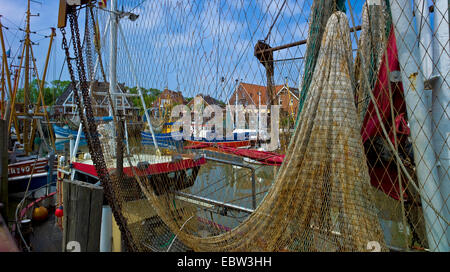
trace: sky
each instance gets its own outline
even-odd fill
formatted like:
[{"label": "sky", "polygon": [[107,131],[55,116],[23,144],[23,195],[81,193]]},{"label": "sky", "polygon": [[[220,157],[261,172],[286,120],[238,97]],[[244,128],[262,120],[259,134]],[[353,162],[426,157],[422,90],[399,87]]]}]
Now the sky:
[{"label": "sky", "polygon": [[[44,66],[50,39],[45,37],[51,34],[51,27],[56,27],[58,14],[59,0],[38,0],[30,3],[31,14],[35,15],[39,14],[39,16],[32,16],[30,20],[31,24],[31,30],[37,33],[31,35],[31,40],[38,45],[33,45],[33,50],[37,63],[39,76],[41,76]],[[24,39],[25,32],[18,29],[25,29],[25,25],[27,2],[26,0],[0,0],[0,19],[3,25],[9,28],[8,30],[3,30],[5,38],[5,46],[11,49],[11,56],[15,57],[13,61],[18,64],[20,52],[19,53],[20,40]],[[47,73],[47,81],[51,81],[59,78],[62,65],[63,52],[60,48],[61,42],[61,34],[57,28],[52,52]],[[67,76],[62,78],[67,80]]]},{"label": "sky", "polygon": [[[120,23],[131,58],[131,63],[125,49],[125,44],[119,32],[117,68],[118,80],[129,86],[139,85],[146,88],[170,89],[180,91],[187,97],[200,93],[208,94],[224,101],[232,94],[237,79],[250,83],[266,85],[265,70],[254,55],[254,47],[257,41],[266,37],[272,24],[274,24],[268,41],[271,46],[278,46],[307,38],[309,13],[312,0],[297,1],[287,0],[276,21],[275,20],[284,0],[235,0],[231,1],[219,0],[199,0],[195,1],[179,0],[144,1],[140,0],[119,0],[118,9],[132,12],[140,16],[136,21],[131,21],[126,18],[121,19]],[[49,42],[50,27],[56,27],[58,14],[59,0],[37,0],[31,3],[31,13],[40,15],[31,17],[31,30],[37,33],[32,35],[32,41],[39,44],[33,47],[40,77],[42,73]],[[4,31],[6,47],[11,49],[14,62],[18,62],[19,42],[24,36],[24,32],[19,30],[25,23],[26,0],[0,0],[0,14],[2,23],[10,29]],[[287,80],[290,86],[297,87],[300,81],[303,65],[302,58],[307,46],[303,45],[274,53],[274,60],[294,59],[295,60],[275,62],[275,85],[282,84]],[[61,32],[57,29],[48,69],[46,81],[69,79],[66,65],[63,66],[64,52],[61,48]],[[109,30],[103,43],[102,59],[107,71],[109,63]],[[96,10],[100,32],[104,31],[110,12]],[[363,0],[350,0],[358,24]],[[81,35],[83,35],[83,13],[80,20]],[[134,80],[133,69],[138,80]]]}]

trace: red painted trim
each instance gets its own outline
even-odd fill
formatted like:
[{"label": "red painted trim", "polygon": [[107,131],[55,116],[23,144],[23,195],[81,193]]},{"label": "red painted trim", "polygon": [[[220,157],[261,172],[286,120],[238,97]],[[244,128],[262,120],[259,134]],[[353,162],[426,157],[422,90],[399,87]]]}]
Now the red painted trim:
[{"label": "red painted trim", "polygon": [[247,149],[241,149],[226,147],[216,146],[218,147],[208,147],[204,149],[208,150],[227,154],[231,154],[248,158],[252,159],[266,165],[279,166],[282,164],[285,157],[285,155],[272,152],[263,151]]},{"label": "red painted trim", "polygon": [[215,145],[220,146],[231,147],[235,148],[249,146],[251,145],[250,140],[236,141],[232,141],[218,142],[210,143],[202,141],[197,141],[187,140],[185,141],[191,144],[191,146],[184,147],[187,149],[197,149],[193,147],[200,146],[213,146]]},{"label": "red painted trim", "polygon": [[[167,173],[192,168],[206,163],[206,159],[203,157],[197,160],[189,159],[184,159],[179,161],[153,164],[150,164],[147,169],[143,170],[138,169],[137,167],[133,167],[137,175],[141,176],[159,174]],[[73,166],[77,171],[82,172],[88,174],[92,176],[98,177],[97,172],[94,165],[73,162]],[[130,167],[124,167],[124,173],[128,176],[133,176],[133,172]],[[110,171],[115,170],[113,167]]]},{"label": "red painted trim", "polygon": [[45,169],[45,167],[48,163],[48,159],[40,159],[36,161],[34,160],[30,160],[22,162],[10,164],[8,166],[8,179],[15,177],[31,175],[32,172],[34,167],[34,174],[44,173],[48,173]]}]

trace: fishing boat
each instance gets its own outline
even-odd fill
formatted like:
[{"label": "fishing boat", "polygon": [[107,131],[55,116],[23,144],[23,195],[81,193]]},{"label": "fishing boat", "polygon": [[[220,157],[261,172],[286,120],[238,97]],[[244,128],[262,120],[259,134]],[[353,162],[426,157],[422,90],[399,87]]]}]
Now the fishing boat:
[{"label": "fishing boat", "polygon": [[[55,124],[52,125],[55,136],[55,143],[59,146],[64,143],[70,141],[70,137],[71,138],[75,140],[77,138],[78,132],[78,131],[70,129],[68,125],[60,126],[59,126]],[[108,122],[112,121],[112,117],[108,116],[106,117],[97,117],[96,116],[95,121],[100,122]],[[83,132],[81,130],[80,135],[79,146],[84,146],[87,144],[85,136]]]},{"label": "fishing boat", "polygon": [[[166,148],[175,149],[179,149],[183,147],[183,141],[175,138],[176,133],[182,133],[179,131],[173,131],[173,124],[176,122],[165,122],[162,127],[161,133],[154,133],[155,139],[159,147]],[[151,132],[145,131],[141,131],[141,143],[144,145],[154,145],[154,141]]]},{"label": "fishing boat", "polygon": [[189,139],[183,139],[191,146],[207,146],[212,145],[228,147],[237,148],[249,148],[251,145],[251,141],[250,132],[234,131],[231,137],[224,136],[221,139],[216,136],[214,128],[209,127],[204,125],[198,125],[192,124],[191,129],[192,132]]},{"label": "fishing boat", "polygon": [[204,144],[203,145],[199,145],[185,148],[190,149],[202,149],[222,153],[229,154],[237,156],[242,157],[244,161],[250,163],[254,164],[265,165],[280,166],[283,161],[285,156],[284,154],[280,154],[273,152],[263,151],[251,149],[243,149],[230,147],[226,146],[222,146],[211,144],[208,145]]},{"label": "fishing boat", "polygon": [[[53,128],[55,135],[55,144],[60,148],[58,149],[62,149],[61,146],[62,145],[67,142],[70,141],[71,136],[73,138],[71,139],[76,139],[77,135],[77,131],[73,130],[72,130],[66,125],[62,127],[58,126],[55,124],[53,124]],[[84,135],[84,133],[81,133],[79,145],[83,146],[87,144],[86,139]]]},{"label": "fishing boat", "polygon": [[[204,157],[176,153],[169,155],[163,155],[161,149],[167,147],[178,147],[183,141],[174,141],[172,137],[173,132],[171,128],[174,122],[165,123],[162,133],[155,134],[138,80],[136,80],[139,101],[143,108],[144,114],[144,119],[150,132],[141,132],[141,142],[128,136],[126,127],[129,120],[121,117],[119,100],[124,99],[128,94],[122,92],[117,89],[116,60],[118,52],[110,52],[110,57],[115,61],[109,66],[110,84],[105,95],[117,98],[107,100],[108,109],[108,117],[91,116],[92,111],[86,104],[84,109],[78,108],[78,114],[81,121],[78,132],[67,130],[57,130],[61,133],[65,132],[65,135],[76,135],[75,142],[80,142],[84,135],[89,149],[89,153],[83,153],[77,156],[77,143],[71,151],[71,163],[72,167],[71,180],[75,179],[95,183],[106,177],[98,174],[98,162],[108,156],[113,156],[117,159],[105,161],[107,173],[112,180],[118,179],[118,181],[127,180],[135,184],[145,176],[145,185],[153,188],[157,194],[162,194],[166,190],[161,190],[161,186],[167,189],[183,189],[193,185],[200,167],[207,162]],[[90,85],[89,90],[83,88],[84,82],[80,82],[81,95],[85,104],[90,95],[85,92],[98,93],[94,86]],[[98,134],[88,135],[79,133],[83,130],[90,129],[92,132],[93,126]],[[101,121],[114,121],[107,124],[98,125],[92,124],[90,120]],[[110,39],[111,47],[117,46],[117,39]],[[156,154],[148,154],[147,149],[156,150]],[[103,148],[92,145],[98,141]],[[139,151],[133,151],[133,145],[137,145]],[[91,79],[96,76],[94,72],[88,75]],[[84,56],[81,54],[75,57],[83,60]],[[84,67],[77,67],[79,72],[83,72]],[[134,70],[130,60],[130,71]],[[76,77],[71,74],[72,83]],[[91,16],[88,20],[95,20]],[[153,145],[154,149],[147,147]]]},{"label": "fishing boat", "polygon": [[[175,122],[169,122],[164,125],[162,133],[154,134],[155,138],[157,142],[160,147],[169,148],[173,148],[177,149],[183,147],[183,140],[190,146],[215,145],[236,148],[247,148],[251,146],[251,132],[233,132],[233,136],[229,138],[224,137],[224,139],[209,139],[214,137],[209,137],[213,130],[208,129],[204,129],[204,128],[197,133],[192,133],[188,139],[181,139],[183,136],[181,131],[173,131],[171,128]],[[145,131],[141,133],[142,139],[142,144],[149,145],[153,145],[153,138],[151,133]],[[199,135],[194,137],[194,134]]]},{"label": "fishing boat", "polygon": [[[35,159],[31,156],[26,160],[25,160],[9,164],[8,167],[8,190],[10,194],[14,194],[26,191],[27,190],[31,191],[39,188],[45,185],[50,181],[54,181],[56,178],[56,167],[53,167],[53,171],[49,171],[49,158],[47,157],[44,158],[35,156]],[[51,176],[49,179],[49,174]]]},{"label": "fishing boat", "polygon": [[[175,190],[185,189],[193,185],[201,166],[207,162],[204,157],[159,156],[153,155],[136,155],[129,160],[132,161],[140,160],[136,165],[130,165],[126,159],[123,164],[123,170],[124,178],[133,180],[136,183],[134,174],[141,178],[145,177],[149,180],[149,184],[155,191],[157,195],[161,194],[170,189]],[[73,163],[73,170],[75,171],[76,179],[92,183],[98,182],[99,176],[91,159],[79,160]],[[112,175],[117,175],[117,168],[107,168]],[[160,184],[164,183],[165,190],[162,190]]]},{"label": "fishing boat", "polygon": [[195,137],[191,137],[191,139],[185,141],[188,143],[192,146],[201,146],[206,145],[204,146],[214,145],[226,147],[237,148],[247,148],[251,146],[251,142],[248,138],[244,140],[240,140],[238,134],[233,134],[233,139],[226,139],[226,138],[221,140],[217,139],[214,139],[210,140],[206,138],[201,138],[201,139],[197,141]]}]

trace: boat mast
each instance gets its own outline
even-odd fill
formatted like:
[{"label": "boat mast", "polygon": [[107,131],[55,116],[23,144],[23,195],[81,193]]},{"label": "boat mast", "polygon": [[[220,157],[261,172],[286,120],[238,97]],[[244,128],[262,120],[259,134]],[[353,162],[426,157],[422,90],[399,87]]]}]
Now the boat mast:
[{"label": "boat mast", "polygon": [[[14,87],[11,82],[11,76],[7,61],[6,51],[3,36],[3,26],[0,20],[0,40],[2,48],[2,52],[3,58],[2,57],[3,66],[6,76],[6,82],[8,86],[9,94],[8,107],[5,112],[5,115],[4,119],[7,120],[9,119],[8,124],[8,133],[11,129],[11,122],[14,121],[15,128],[19,128],[18,123],[16,113],[13,109],[15,108],[15,92],[17,79],[15,82]],[[19,67],[23,66],[22,65],[24,50],[25,48],[22,49],[21,59]],[[17,133],[17,138],[20,143],[21,141],[20,133]],[[19,72],[16,72],[15,78],[17,78],[16,74],[17,75],[21,73],[19,68]],[[15,130],[18,131],[18,129]]]},{"label": "boat mast", "polygon": [[[109,106],[110,116],[114,114],[112,106],[114,106],[114,111],[117,107],[116,97],[117,89],[117,77],[116,68],[117,52],[117,48],[118,18],[116,12],[116,0],[113,0],[109,3],[111,4],[110,9],[110,52],[109,59],[110,57],[109,74],[109,91],[111,95],[113,104]],[[113,129],[113,135],[115,135],[115,129]]]},{"label": "boat mast", "polygon": [[[31,43],[30,40],[30,15],[31,17],[30,8],[30,0],[27,1],[26,22],[25,39],[24,43],[25,49],[25,68],[24,91],[24,97],[23,114],[25,117],[23,125],[23,133],[24,149],[27,154],[31,152],[31,147],[29,133],[30,122],[27,117],[28,112],[29,108],[30,91],[29,80],[30,80],[29,69],[30,48],[29,47]],[[17,127],[15,131],[19,131]]]},{"label": "boat mast", "polygon": [[4,69],[4,64],[2,60],[1,80],[0,78],[1,90],[1,96],[0,113],[0,117],[2,120],[4,115],[5,109],[5,91],[4,93],[5,86]]},{"label": "boat mast", "polygon": [[[55,35],[53,28],[50,37],[50,42],[43,74],[42,83],[39,79],[38,71],[32,48],[32,42],[30,38],[31,31],[30,28],[30,16],[40,16],[38,15],[32,15],[30,9],[30,0],[28,0],[27,3],[25,37],[20,64],[16,73],[14,86],[11,89],[9,70],[6,70],[7,74],[8,86],[10,87],[11,111],[8,129],[9,132],[11,125],[11,121],[14,120],[14,125],[19,142],[24,143],[24,152],[28,155],[32,150],[36,130],[34,117],[39,116],[44,117],[49,123],[49,118],[46,111],[45,106],[43,90],[45,83],[45,78],[53,39]],[[15,111],[16,97],[19,83],[20,71],[23,67],[25,69],[24,80],[24,95],[23,108],[20,113]],[[34,69],[38,85],[38,91],[36,104],[34,107],[34,113],[32,106],[30,84],[30,69]],[[22,134],[23,133],[22,142],[20,136],[21,132],[20,127],[15,116],[22,116],[23,122]],[[51,127],[49,128],[52,145],[55,149],[54,140]],[[43,113],[39,113],[41,105],[43,109]],[[2,48],[4,51],[4,45],[2,42]],[[4,63],[6,63],[6,59],[4,59]],[[23,60],[24,62],[24,66],[22,66]],[[32,63],[29,62],[31,58]]]},{"label": "boat mast", "polygon": [[262,128],[261,123],[261,91],[258,91],[258,127],[257,136],[257,140],[259,140],[261,136],[261,126]]}]

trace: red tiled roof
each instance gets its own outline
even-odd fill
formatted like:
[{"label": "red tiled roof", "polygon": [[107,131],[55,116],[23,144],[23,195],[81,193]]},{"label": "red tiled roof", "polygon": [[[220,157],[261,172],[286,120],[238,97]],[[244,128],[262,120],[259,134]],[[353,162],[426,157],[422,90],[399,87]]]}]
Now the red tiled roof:
[{"label": "red tiled roof", "polygon": [[[261,105],[267,105],[267,90],[266,86],[257,85],[255,84],[245,83],[241,82],[238,89],[238,102],[244,100],[249,104],[251,104],[258,105],[259,101],[259,91],[261,94]],[[235,102],[236,95],[236,91],[235,91],[230,99],[229,104],[233,105]],[[275,86],[274,87],[274,95],[285,85],[277,85]]]}]

